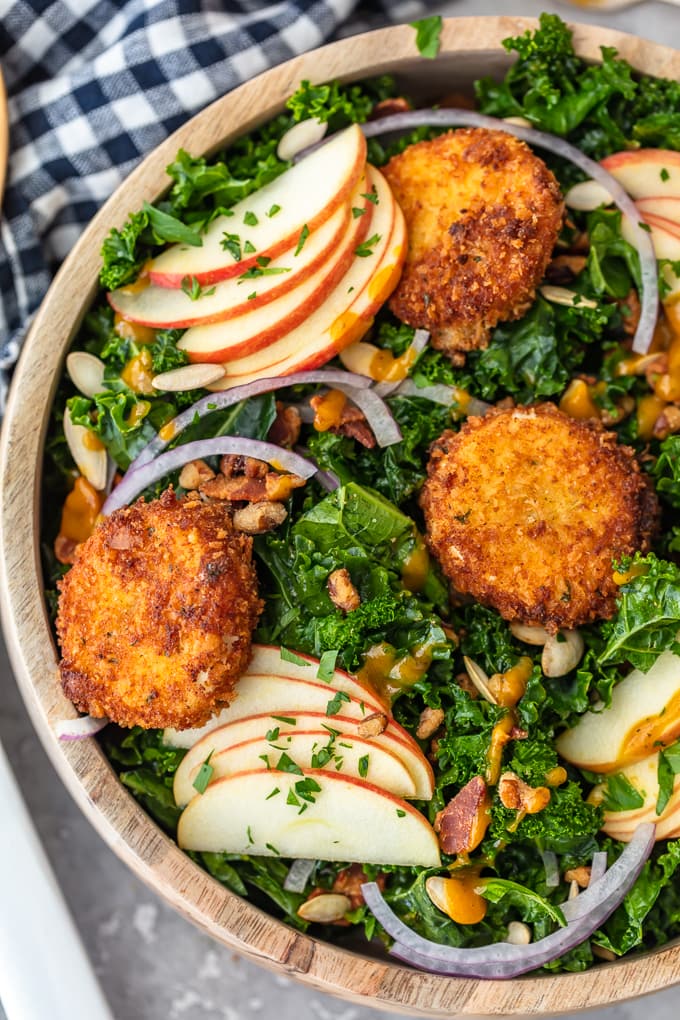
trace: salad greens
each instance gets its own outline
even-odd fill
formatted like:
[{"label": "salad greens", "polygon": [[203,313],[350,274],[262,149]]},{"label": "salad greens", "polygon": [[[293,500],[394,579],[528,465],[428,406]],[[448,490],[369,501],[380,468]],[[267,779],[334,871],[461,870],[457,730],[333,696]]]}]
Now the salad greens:
[{"label": "salad greens", "polygon": [[[583,628],[586,652],[578,668],[560,679],[548,679],[541,670],[541,649],[520,642],[497,612],[477,604],[450,604],[447,588],[424,550],[418,501],[431,442],[457,422],[450,409],[421,396],[393,395],[387,401],[402,431],[402,441],[385,449],[368,449],[347,436],[304,428],[305,449],[342,484],[326,495],[312,482],[292,496],[286,523],[254,542],[261,589],[267,600],[255,639],[321,657],[320,678],[329,680],[335,667],[359,670],[369,647],[380,645],[393,659],[394,717],[413,734],[425,707],[444,713],[436,742],[420,741],[435,766],[436,787],[433,802],[419,805],[431,820],[471,778],[485,774],[492,731],[508,711],[479,697],[460,681],[466,655],[491,675],[509,670],[524,656],[531,663],[525,692],[516,709],[520,735],[510,743],[503,764],[530,785],[541,786],[560,765],[553,739],[598,700],[609,703],[612,690],[631,665],[647,671],[663,648],[680,652],[680,569],[671,557],[680,550],[680,529],[674,528],[654,553],[617,566],[630,576],[621,585],[618,611],[610,621]],[[524,318],[497,326],[487,349],[471,352],[464,367],[454,367],[440,352],[427,348],[410,372],[418,388],[444,382],[485,401],[558,399],[576,373],[601,381],[592,399],[609,413],[621,440],[634,446],[668,510],[680,507],[680,437],[671,435],[659,442],[641,434],[636,418],[614,413],[624,399],[647,393],[645,379],[616,371],[625,353],[627,295],[640,282],[637,254],[621,237],[620,213],[601,210],[574,215],[568,230],[590,235],[588,257],[568,285],[590,301],[566,307],[538,297]],[[598,778],[570,766],[544,809],[521,820],[495,798],[482,853],[492,874],[484,889],[488,912],[479,925],[458,925],[434,906],[425,889],[428,869],[363,866],[367,878],[386,875],[385,898],[406,923],[428,938],[453,946],[471,946],[504,939],[511,920],[530,922],[536,939],[552,930],[569,884],[548,885],[543,853],[558,854],[561,872],[590,863],[594,852],[604,847],[613,861],[622,847],[600,833],[603,810],[585,799]],[[680,84],[638,75],[606,48],[600,65],[589,66],[575,54],[568,27],[555,15],[543,14],[537,31],[504,42],[517,59],[501,82],[484,79],[475,84],[479,109],[488,115],[526,117],[539,129],[564,136],[594,158],[638,144],[680,149]],[[282,113],[210,161],[180,151],[167,170],[172,185],[165,198],[132,214],[103,244],[101,286],[110,290],[134,279],[144,262],[168,242],[199,243],[202,227],[288,168],[276,155],[278,141],[292,124],[311,116],[328,123],[331,131],[368,118],[376,103],[399,94],[396,81],[387,77],[352,85],[302,83]],[[144,359],[153,374],[184,365],[188,357],[175,346],[182,330],[160,331],[150,345],[118,332],[112,311],[100,300],[84,321],[77,344],[105,362],[105,391],[90,399],[77,394],[67,380],[61,383],[47,447],[46,506],[64,498],[73,469],[61,426],[66,400],[74,422],[95,432],[123,471],[161,427],[204,392],[141,394],[126,383],[124,369],[133,359]],[[580,971],[593,963],[593,947],[619,955],[635,948],[658,945],[680,934],[680,889],[672,880],[680,861],[680,839],[658,848],[624,902],[593,938],[546,968]],[[107,727],[101,739],[123,782],[168,835],[174,835],[179,815],[172,793],[173,776],[185,752],[163,746],[161,731]],[[302,893],[286,891],[287,860],[202,852],[191,856],[221,883],[303,930],[309,925],[296,912],[313,889],[330,890],[345,865],[316,861]],[[276,416],[275,397],[266,394],[194,422],[178,441],[228,434],[265,439]],[[399,357],[413,340],[413,331],[382,309],[373,326],[371,342]],[[327,577],[344,567],[361,597],[360,607],[347,615],[328,598]],[[640,795],[623,776],[609,777],[604,808],[620,812],[640,805]],[[659,756],[660,810],[667,803],[680,762],[677,743]],[[369,939],[382,934],[364,905],[349,912],[350,930],[327,925],[322,934],[337,940],[358,925]],[[426,58],[438,53],[441,17],[415,22],[417,47]],[[430,128],[393,141],[369,144],[370,159],[380,165],[413,140],[432,136]],[[57,531],[54,519],[45,522],[47,576],[51,585],[63,571],[47,548]],[[401,682],[399,665],[407,661],[422,664],[415,682]],[[277,399],[295,403],[309,394],[300,388],[278,391]],[[554,168],[564,188],[574,181],[573,168],[557,163]],[[408,569],[415,555],[426,563],[416,583]]]}]

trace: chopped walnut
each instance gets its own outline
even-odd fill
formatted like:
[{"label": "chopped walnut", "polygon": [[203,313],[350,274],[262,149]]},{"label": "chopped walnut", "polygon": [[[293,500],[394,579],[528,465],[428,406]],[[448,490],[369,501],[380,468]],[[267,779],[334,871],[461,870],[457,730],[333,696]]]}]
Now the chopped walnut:
[{"label": "chopped walnut", "polygon": [[635,399],[631,396],[625,395],[617,401],[613,410],[602,408],[600,416],[602,422],[606,427],[610,427],[619,423],[632,413],[635,407]]},{"label": "chopped walnut", "polygon": [[471,853],[482,840],[491,821],[490,808],[490,799],[484,779],[478,776],[471,779],[435,818],[434,829],[438,833],[440,846],[443,852],[448,854]]},{"label": "chopped walnut", "polygon": [[418,726],[416,732],[416,736],[420,739],[426,739],[433,735],[443,722],[445,717],[442,709],[433,709],[428,707],[421,713]]},{"label": "chopped walnut", "polygon": [[330,598],[335,606],[345,612],[352,612],[360,606],[360,598],[357,590],[352,581],[349,573],[346,568],[340,568],[332,572],[327,579],[327,587]]},{"label": "chopped walnut", "polygon": [[622,313],[622,324],[623,332],[628,336],[634,336],[639,323],[641,310],[639,297],[637,291],[632,287],[626,297],[616,301]]},{"label": "chopped walnut", "polygon": [[551,791],[546,787],[532,787],[513,772],[506,772],[501,775],[498,786],[499,795],[501,802],[506,808],[515,810],[524,814],[536,814],[545,808],[551,799]]},{"label": "chopped walnut", "polygon": [[387,716],[383,713],[378,712],[367,716],[358,724],[358,735],[364,738],[368,738],[379,735],[386,729],[388,721]]},{"label": "chopped walnut", "polygon": [[574,255],[562,254],[552,259],[546,270],[546,278],[551,283],[555,285],[567,285],[573,282],[576,277],[582,272],[585,267],[587,260],[586,255]]},{"label": "chopped walnut", "polygon": [[301,417],[298,409],[292,406],[285,406],[282,402],[276,401],[276,418],[269,430],[268,441],[289,449],[293,447],[298,441],[301,428]]},{"label": "chopped walnut", "polygon": [[202,460],[193,460],[184,465],[179,477],[179,485],[186,490],[196,490],[205,482],[215,477],[215,472]]},{"label": "chopped walnut", "polygon": [[403,97],[396,97],[383,100],[376,103],[368,118],[370,120],[374,120],[402,113],[411,110],[411,106],[407,99]]},{"label": "chopped walnut", "polygon": [[661,413],[654,424],[653,434],[656,439],[663,439],[672,434],[680,432],[680,408],[673,405],[668,405]]},{"label": "chopped walnut", "polygon": [[[352,910],[356,909],[364,904],[364,899],[360,887],[368,880],[363,870],[363,865],[355,863],[339,872],[332,886],[332,892],[346,895],[350,900]],[[381,891],[385,888],[386,876],[380,871],[374,880]]]},{"label": "chopped walnut", "polygon": [[282,503],[274,502],[255,502],[236,510],[233,515],[233,525],[238,530],[250,534],[261,534],[272,530],[280,525],[287,518],[287,511]]},{"label": "chopped walnut", "polygon": [[581,866],[567,870],[564,875],[565,882],[576,882],[580,888],[587,888],[590,882],[591,872],[590,866]]}]

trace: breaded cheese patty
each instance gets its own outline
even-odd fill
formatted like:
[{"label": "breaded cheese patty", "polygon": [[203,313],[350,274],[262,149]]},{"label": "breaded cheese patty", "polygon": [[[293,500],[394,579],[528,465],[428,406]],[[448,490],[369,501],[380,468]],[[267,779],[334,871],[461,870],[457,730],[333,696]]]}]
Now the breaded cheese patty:
[{"label": "breaded cheese patty", "polygon": [[447,431],[433,444],[421,500],[427,527],[427,542],[455,589],[498,611],[506,619],[542,625],[552,632],[614,615],[618,588],[613,579],[612,561],[647,548],[659,514],[656,497],[629,448],[618,445],[615,437],[592,424],[569,418],[550,403],[535,406],[492,411],[483,418],[469,418],[458,433]]},{"label": "breaded cheese patty", "polygon": [[179,501],[170,489],[157,500],[120,509],[102,522],[77,552],[74,565],[61,582],[56,626],[62,653],[60,670],[64,693],[81,710],[98,717],[105,715],[122,726],[187,728],[203,725],[223,702],[229,702],[234,685],[250,661],[252,633],[262,607],[257,590],[257,580],[251,556],[252,539],[234,530],[223,506],[190,496]]},{"label": "breaded cheese patty", "polygon": [[521,317],[535,297],[535,288],[543,276],[560,229],[563,212],[562,196],[555,177],[525,143],[502,131],[474,128],[451,131],[433,140],[412,144],[382,169],[405,216],[409,237],[409,248],[403,275],[390,301],[390,308],[405,324],[430,330],[433,344],[460,362],[460,353],[487,345],[490,331],[498,322]]}]

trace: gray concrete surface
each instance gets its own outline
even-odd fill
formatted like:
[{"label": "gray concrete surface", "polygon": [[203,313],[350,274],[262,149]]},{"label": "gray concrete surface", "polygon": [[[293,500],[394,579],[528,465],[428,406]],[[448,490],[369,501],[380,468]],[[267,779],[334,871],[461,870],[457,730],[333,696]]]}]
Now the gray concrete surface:
[{"label": "gray concrete surface", "polygon": [[[0,643],[0,738],[5,746],[42,839],[117,1020],[260,1020],[274,1016],[279,1020],[396,1020],[396,1014],[379,1013],[368,1007],[356,1007],[309,990],[282,976],[276,976],[236,957],[196,930],[129,873],[90,827],[70,799],[50,765],[32,729],[14,683],[4,648]],[[547,9],[584,21],[605,24],[680,47],[680,10],[662,3],[647,3],[609,16],[558,3],[490,0],[456,0],[434,8],[450,15],[505,13],[533,15]],[[643,1015],[653,1015],[656,1020],[674,1020],[678,1014],[678,992],[670,991],[591,1014],[592,1020],[642,1020]],[[401,3],[399,13],[406,21],[411,14],[408,3]],[[40,975],[39,961],[35,961],[37,981]],[[0,1005],[0,1020],[6,1019]]]}]

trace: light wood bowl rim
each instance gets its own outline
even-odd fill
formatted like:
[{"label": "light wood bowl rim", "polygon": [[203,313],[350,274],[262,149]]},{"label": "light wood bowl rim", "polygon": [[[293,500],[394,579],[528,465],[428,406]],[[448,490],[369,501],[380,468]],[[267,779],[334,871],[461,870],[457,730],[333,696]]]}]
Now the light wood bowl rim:
[{"label": "light wood bowl rim", "polygon": [[[353,1002],[424,1017],[552,1014],[602,1006],[670,986],[680,978],[680,951],[676,945],[579,974],[527,977],[507,982],[453,979],[419,972],[394,963],[355,954],[297,932],[235,896],[195,865],[157,828],[122,786],[94,740],[60,744],[52,731],[55,720],[75,715],[72,705],[63,697],[57,679],[57,658],[44,607],[39,556],[39,490],[45,430],[57,380],[65,354],[96,289],[94,271],[102,241],[111,225],[121,225],[130,210],[155,199],[167,187],[163,171],[180,146],[194,152],[212,152],[222,143],[272,115],[301,80],[356,79],[416,62],[413,29],[398,26],[343,40],[280,65],[214,102],[152,152],[108,201],[84,233],[59,272],[32,325],[14,379],[3,432],[1,455],[3,494],[0,521],[0,579],[4,627],[14,670],[34,725],[56,769],[80,808],[113,850],[142,880],[203,930],[230,948],[268,967]],[[499,52],[502,39],[536,26],[532,18],[488,17],[448,19],[444,25],[440,63],[466,52],[480,59]],[[587,59],[598,60],[600,45],[612,45],[640,71],[680,78],[680,53],[625,34],[592,26],[574,26],[577,51]],[[390,55],[376,66],[376,54]],[[229,133],[223,125],[238,125]]]}]

